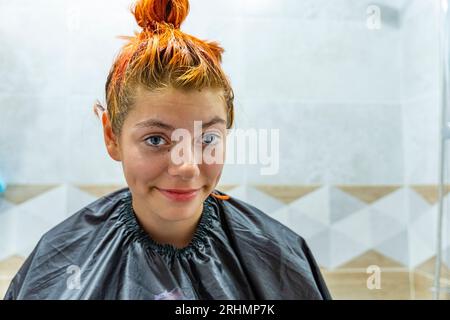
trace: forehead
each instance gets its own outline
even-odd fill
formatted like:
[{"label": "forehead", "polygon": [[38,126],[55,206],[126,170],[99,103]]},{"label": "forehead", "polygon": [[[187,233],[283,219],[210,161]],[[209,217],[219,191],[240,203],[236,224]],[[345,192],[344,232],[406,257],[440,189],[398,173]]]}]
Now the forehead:
[{"label": "forehead", "polygon": [[226,120],[226,105],[224,100],[222,91],[217,89],[187,90],[183,90],[170,88],[153,91],[138,87],[136,93],[133,106],[127,117],[124,125],[133,126],[142,121],[150,119],[159,120],[170,124],[175,127],[184,127],[191,126],[194,121],[208,121],[212,118],[219,117]]}]

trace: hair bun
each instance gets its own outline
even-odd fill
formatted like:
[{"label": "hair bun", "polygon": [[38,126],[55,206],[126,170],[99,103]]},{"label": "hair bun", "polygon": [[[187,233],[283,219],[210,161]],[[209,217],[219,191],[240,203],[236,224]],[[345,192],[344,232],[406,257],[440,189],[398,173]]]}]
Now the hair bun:
[{"label": "hair bun", "polygon": [[138,0],[134,6],[133,13],[139,26],[148,30],[155,30],[158,23],[163,23],[172,24],[174,28],[179,29],[181,24],[186,17],[189,11],[189,4],[188,0]]}]

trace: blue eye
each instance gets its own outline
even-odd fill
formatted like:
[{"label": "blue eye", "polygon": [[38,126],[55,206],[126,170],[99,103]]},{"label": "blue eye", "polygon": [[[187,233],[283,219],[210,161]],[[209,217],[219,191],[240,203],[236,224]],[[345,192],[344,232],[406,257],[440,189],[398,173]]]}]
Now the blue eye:
[{"label": "blue eye", "polygon": [[205,134],[203,137],[203,143],[209,145],[213,145],[219,142],[220,138],[220,136],[216,134]]},{"label": "blue eye", "polygon": [[[145,139],[146,144],[147,144],[153,147],[158,147],[164,145],[166,141],[165,140],[163,137],[156,135],[155,136],[151,136]],[[162,144],[159,143],[162,142]]]}]

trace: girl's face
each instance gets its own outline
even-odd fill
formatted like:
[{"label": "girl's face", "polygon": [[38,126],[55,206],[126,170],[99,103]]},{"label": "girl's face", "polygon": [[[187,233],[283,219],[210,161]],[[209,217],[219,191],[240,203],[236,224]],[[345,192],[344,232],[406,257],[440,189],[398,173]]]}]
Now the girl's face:
[{"label": "girl's face", "polygon": [[[184,91],[170,88],[159,91],[149,91],[140,87],[136,91],[134,105],[126,117],[119,137],[115,137],[111,129],[111,125],[106,112],[103,115],[104,135],[108,152],[113,159],[122,162],[125,178],[133,196],[133,206],[146,214],[151,214],[156,220],[167,221],[180,221],[196,217],[201,211],[203,202],[214,189],[220,178],[225,157],[226,135],[226,105],[219,90],[209,89]],[[215,164],[198,158],[205,155],[205,149],[217,160]],[[180,194],[166,191],[169,189],[182,190],[196,190],[196,192]],[[174,130],[183,136],[176,141],[171,140]],[[201,121],[200,125],[194,131],[194,121]]]}]

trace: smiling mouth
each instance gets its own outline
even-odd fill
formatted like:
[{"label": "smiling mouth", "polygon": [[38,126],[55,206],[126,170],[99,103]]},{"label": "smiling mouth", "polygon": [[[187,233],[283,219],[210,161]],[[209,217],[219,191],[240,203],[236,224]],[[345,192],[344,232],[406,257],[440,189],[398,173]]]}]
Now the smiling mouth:
[{"label": "smiling mouth", "polygon": [[170,200],[175,201],[188,201],[194,199],[198,194],[201,189],[202,188],[194,189],[165,189],[155,188],[163,195]]},{"label": "smiling mouth", "polygon": [[166,189],[158,188],[159,190],[164,191],[175,193],[189,193],[197,191],[201,189],[202,188],[190,189]]}]

